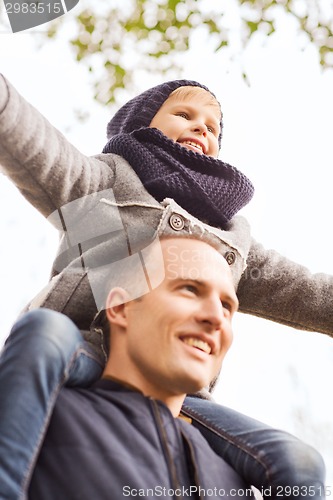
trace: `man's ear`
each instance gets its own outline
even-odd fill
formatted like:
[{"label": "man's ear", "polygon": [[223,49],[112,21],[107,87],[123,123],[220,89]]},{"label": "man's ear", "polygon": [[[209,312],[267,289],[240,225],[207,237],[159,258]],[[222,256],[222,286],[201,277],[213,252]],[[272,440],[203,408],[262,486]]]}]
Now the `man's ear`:
[{"label": "man's ear", "polygon": [[108,320],[110,324],[116,324],[120,326],[127,327],[127,313],[126,303],[130,300],[129,295],[123,288],[117,287],[111,290],[108,295],[106,302],[106,315]]}]

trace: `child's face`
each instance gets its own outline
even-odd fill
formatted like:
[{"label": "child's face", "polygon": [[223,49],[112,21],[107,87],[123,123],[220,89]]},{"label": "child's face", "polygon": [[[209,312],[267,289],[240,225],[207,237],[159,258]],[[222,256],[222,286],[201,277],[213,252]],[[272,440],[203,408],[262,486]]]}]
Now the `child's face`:
[{"label": "child's face", "polygon": [[158,129],[162,132],[170,139],[195,152],[212,156],[216,158],[218,156],[219,148],[220,121],[221,115],[218,104],[212,103],[212,96],[204,89],[198,87],[198,92],[194,95],[171,95],[163,104],[152,120],[150,126]]}]

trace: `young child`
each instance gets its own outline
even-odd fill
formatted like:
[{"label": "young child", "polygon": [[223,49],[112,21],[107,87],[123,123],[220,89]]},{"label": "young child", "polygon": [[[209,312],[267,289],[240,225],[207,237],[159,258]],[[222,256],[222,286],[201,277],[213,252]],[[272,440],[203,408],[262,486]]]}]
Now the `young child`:
[{"label": "young child", "polygon": [[[268,252],[251,240],[249,226],[243,218],[234,216],[251,198],[253,191],[250,181],[235,168],[217,159],[222,133],[222,116],[219,104],[207,88],[197,82],[182,80],[168,82],[153,88],[134,98],[119,110],[108,125],[109,140],[102,154],[90,159],[79,152],[32,107],[15,90],[5,79],[0,79],[0,165],[30,202],[63,233],[50,284],[32,301],[30,308],[42,307],[61,312],[73,320],[85,338],[68,336],[68,318],[47,310],[32,311],[15,325],[7,342],[0,361],[0,464],[0,497],[17,499],[26,493],[32,469],[57,393],[62,385],[88,385],[100,376],[105,360],[105,346],[102,329],[90,325],[96,313],[104,307],[103,280],[111,274],[117,284],[121,283],[121,268],[129,258],[144,258],[144,248],[161,235],[193,235],[211,240],[220,250],[231,267],[240,303],[240,310],[300,328],[332,334],[332,299],[333,281],[331,277],[310,275],[307,270],[272,252]],[[315,451],[288,434],[272,429],[228,409],[198,398],[187,398],[184,410],[205,434],[211,444],[246,480],[260,489],[272,487],[272,495],[288,496],[287,487],[294,488],[293,497],[323,497],[323,462]],[[31,321],[34,326],[30,335],[22,335],[24,321]],[[133,297],[145,292],[145,287],[154,285],[143,280],[143,290],[133,292]]]}]

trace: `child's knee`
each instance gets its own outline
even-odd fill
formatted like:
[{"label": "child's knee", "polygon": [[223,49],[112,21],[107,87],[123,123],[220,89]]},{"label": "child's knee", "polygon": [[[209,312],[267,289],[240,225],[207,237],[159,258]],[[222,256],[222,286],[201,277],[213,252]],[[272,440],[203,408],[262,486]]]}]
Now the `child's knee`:
[{"label": "child's knee", "polygon": [[[325,467],[323,459],[319,452],[311,446],[295,438],[282,446],[280,452],[280,457],[276,458],[276,462],[273,466],[273,471],[275,468],[275,488],[280,487],[283,494],[282,488],[300,488],[299,495],[311,486],[314,488],[324,487],[325,477]],[[288,494],[287,490],[285,493]],[[295,494],[294,496],[299,496]]]},{"label": "child's knee", "polygon": [[56,348],[70,349],[74,348],[78,343],[82,341],[81,333],[75,325],[67,316],[52,310],[40,308],[30,311],[24,314],[14,326],[12,333],[18,338],[20,337],[22,342],[26,345],[30,343],[34,345],[36,349],[42,349],[43,345],[50,343]]}]

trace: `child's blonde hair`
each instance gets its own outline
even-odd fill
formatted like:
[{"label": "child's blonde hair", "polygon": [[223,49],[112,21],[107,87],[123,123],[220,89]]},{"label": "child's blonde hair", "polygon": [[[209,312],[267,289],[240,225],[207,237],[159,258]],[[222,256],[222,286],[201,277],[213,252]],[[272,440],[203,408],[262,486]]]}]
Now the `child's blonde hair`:
[{"label": "child's blonde hair", "polygon": [[176,89],[169,95],[168,99],[177,98],[181,100],[184,100],[188,98],[194,98],[199,95],[207,97],[207,104],[214,106],[218,111],[221,120],[223,116],[220,103],[213,94],[209,91],[201,87],[195,86],[181,86]]}]

